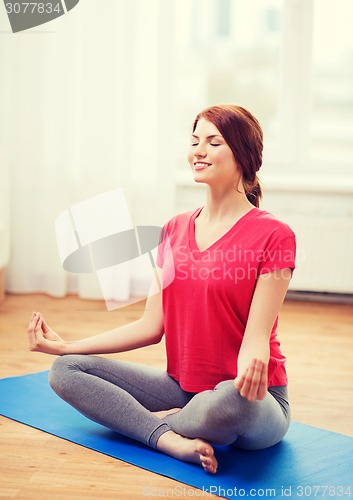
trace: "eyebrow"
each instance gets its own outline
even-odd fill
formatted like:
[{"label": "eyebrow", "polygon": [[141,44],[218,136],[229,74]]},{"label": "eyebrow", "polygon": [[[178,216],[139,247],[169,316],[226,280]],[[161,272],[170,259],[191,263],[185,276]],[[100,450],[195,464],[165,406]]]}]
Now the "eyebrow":
[{"label": "eyebrow", "polygon": [[[212,139],[216,137],[218,137],[222,139],[223,139],[223,136],[222,136],[218,134],[213,134],[215,135],[210,135],[205,138],[208,139]],[[200,139],[199,138],[197,135],[193,134],[192,133],[192,137],[196,139]]]}]

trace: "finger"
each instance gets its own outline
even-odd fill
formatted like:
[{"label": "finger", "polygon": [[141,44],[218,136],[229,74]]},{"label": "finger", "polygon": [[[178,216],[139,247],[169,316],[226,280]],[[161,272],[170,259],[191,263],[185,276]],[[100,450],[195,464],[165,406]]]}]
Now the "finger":
[{"label": "finger", "polygon": [[234,381],[235,385],[239,392],[240,392],[244,385],[246,378],[247,369],[240,375],[238,375]]},{"label": "finger", "polygon": [[37,328],[38,323],[40,319],[37,315],[36,315],[33,320],[33,326],[34,332]]},{"label": "finger", "polygon": [[31,320],[28,325],[27,330],[27,332],[29,336],[33,335],[34,331],[34,327],[35,325],[33,320]]},{"label": "finger", "polygon": [[265,398],[267,394],[268,388],[268,379],[267,366],[265,365],[263,370],[262,375],[259,386],[257,399],[261,400]]},{"label": "finger", "polygon": [[41,317],[42,321],[42,328],[43,332],[47,333],[49,330],[49,328],[46,322],[43,317]]},{"label": "finger", "polygon": [[249,401],[253,401],[257,399],[260,382],[262,377],[263,367],[264,363],[260,360],[255,360],[253,364],[252,378],[247,398]]},{"label": "finger", "polygon": [[36,316],[33,316],[30,321],[28,325],[28,332],[33,332],[37,322],[37,320]]},{"label": "finger", "polygon": [[38,320],[38,318],[37,313],[33,313],[35,314],[31,317],[30,324],[33,323],[35,325]]},{"label": "finger", "polygon": [[32,315],[32,316],[31,320],[32,319],[38,318],[39,314],[38,312],[34,311]]},{"label": "finger", "polygon": [[42,325],[42,321],[43,320],[39,319],[36,324],[36,325],[34,329],[34,335],[37,342],[42,336],[42,328],[41,330]]},{"label": "finger", "polygon": [[240,395],[245,398],[249,397],[248,396],[251,385],[254,368],[254,360],[253,360],[248,367],[245,373],[245,377],[243,385],[240,391]]},{"label": "finger", "polygon": [[35,346],[37,345],[38,333],[37,335],[38,320],[37,316],[34,316],[31,320],[28,326],[28,333],[29,345],[31,350],[35,350]]},{"label": "finger", "polygon": [[243,386],[245,379],[245,374],[242,375],[235,378],[234,383],[235,386],[239,393]]}]

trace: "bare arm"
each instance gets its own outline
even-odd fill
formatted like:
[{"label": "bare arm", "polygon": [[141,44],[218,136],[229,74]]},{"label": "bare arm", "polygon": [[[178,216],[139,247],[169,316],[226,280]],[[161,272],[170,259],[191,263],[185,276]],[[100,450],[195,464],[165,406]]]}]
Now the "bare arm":
[{"label": "bare arm", "polygon": [[163,335],[163,317],[161,299],[161,291],[150,296],[147,300],[145,310],[143,316],[138,320],[128,324],[106,332],[90,337],[74,341],[64,341],[61,337],[48,327],[43,317],[38,313],[33,314],[28,327],[29,347],[31,351],[36,351],[55,355],[72,354],[102,354],[122,352],[135,349],[160,342]]},{"label": "bare arm", "polygon": [[268,377],[267,372],[270,353],[269,343],[269,339],[272,328],[283,302],[291,277],[291,269],[281,269],[260,276],[257,283],[249,312],[249,316],[238,358],[238,375],[234,382],[241,395],[251,401],[265,398],[267,391]]}]

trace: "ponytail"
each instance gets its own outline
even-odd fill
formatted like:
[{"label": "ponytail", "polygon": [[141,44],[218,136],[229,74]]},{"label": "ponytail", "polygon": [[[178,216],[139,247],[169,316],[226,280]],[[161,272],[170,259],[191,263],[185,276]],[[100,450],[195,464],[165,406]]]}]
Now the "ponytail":
[{"label": "ponytail", "polygon": [[259,179],[256,174],[254,183],[250,186],[244,184],[245,192],[247,198],[250,202],[252,204],[256,207],[259,208],[260,204],[260,201],[262,197],[262,192],[261,185]]}]

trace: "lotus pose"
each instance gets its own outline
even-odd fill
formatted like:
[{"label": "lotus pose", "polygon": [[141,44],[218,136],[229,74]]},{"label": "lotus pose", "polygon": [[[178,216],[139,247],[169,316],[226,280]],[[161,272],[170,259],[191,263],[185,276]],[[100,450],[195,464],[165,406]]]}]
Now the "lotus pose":
[{"label": "lotus pose", "polygon": [[[257,175],[262,163],[262,130],[256,118],[244,108],[231,105],[211,106],[200,112],[194,121],[188,159],[195,182],[205,184],[207,188],[205,204],[200,208],[176,216],[166,223],[158,250],[157,264],[161,271],[162,290],[148,297],[143,316],[135,322],[82,340],[67,342],[50,328],[40,313],[33,313],[28,329],[30,349],[59,356],[55,361],[49,375],[50,385],[59,396],[87,417],[107,427],[178,459],[198,463],[209,473],[215,473],[218,465],[212,444],[229,445],[250,450],[262,449],[278,443],[288,430],[290,419],[285,362],[277,336],[277,319],[295,264],[295,236],[288,226],[266,211],[259,208],[261,190]],[[127,351],[160,342],[165,334],[167,365],[166,371],[96,355]]]}]

